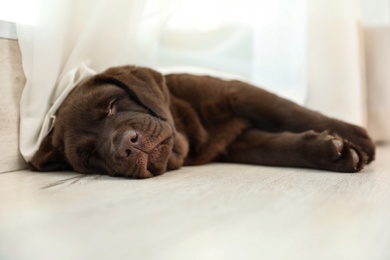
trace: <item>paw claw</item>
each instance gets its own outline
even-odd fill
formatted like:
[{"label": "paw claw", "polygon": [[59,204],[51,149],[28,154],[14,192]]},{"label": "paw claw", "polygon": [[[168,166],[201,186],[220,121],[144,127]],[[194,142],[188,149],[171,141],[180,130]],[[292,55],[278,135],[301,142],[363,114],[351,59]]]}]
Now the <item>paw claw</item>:
[{"label": "paw claw", "polygon": [[360,161],[360,158],[356,150],[355,149],[351,149],[349,150],[352,160],[354,169],[357,170],[358,170],[358,166]]},{"label": "paw claw", "polygon": [[339,156],[343,155],[342,154],[342,152],[344,145],[343,141],[339,139],[333,139],[332,141],[337,151]]}]

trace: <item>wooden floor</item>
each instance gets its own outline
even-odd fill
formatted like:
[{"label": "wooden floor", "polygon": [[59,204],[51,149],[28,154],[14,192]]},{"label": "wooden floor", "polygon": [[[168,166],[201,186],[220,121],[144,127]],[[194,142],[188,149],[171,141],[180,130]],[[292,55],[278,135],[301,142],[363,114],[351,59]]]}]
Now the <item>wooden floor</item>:
[{"label": "wooden floor", "polygon": [[144,180],[132,180],[99,176],[85,176],[72,173],[36,173],[25,171],[0,174],[0,259],[138,259],[283,259],[390,259],[390,147],[379,147],[376,161],[359,174],[346,174],[309,170],[223,164],[216,164],[199,167],[189,167],[155,178]]}]

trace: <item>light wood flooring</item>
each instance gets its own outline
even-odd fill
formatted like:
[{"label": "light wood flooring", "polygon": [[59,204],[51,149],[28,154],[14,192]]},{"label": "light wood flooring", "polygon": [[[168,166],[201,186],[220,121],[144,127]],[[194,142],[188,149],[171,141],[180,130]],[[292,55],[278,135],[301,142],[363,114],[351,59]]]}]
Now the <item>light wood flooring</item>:
[{"label": "light wood flooring", "polygon": [[225,164],[215,164],[198,167],[186,167],[152,179],[135,180],[97,176],[86,176],[69,172],[55,173],[40,173],[21,171],[0,174],[0,259],[137,259],[181,259],[236,259],[368,259],[390,259],[390,146],[378,147],[376,161],[358,174],[346,174],[312,170]]}]

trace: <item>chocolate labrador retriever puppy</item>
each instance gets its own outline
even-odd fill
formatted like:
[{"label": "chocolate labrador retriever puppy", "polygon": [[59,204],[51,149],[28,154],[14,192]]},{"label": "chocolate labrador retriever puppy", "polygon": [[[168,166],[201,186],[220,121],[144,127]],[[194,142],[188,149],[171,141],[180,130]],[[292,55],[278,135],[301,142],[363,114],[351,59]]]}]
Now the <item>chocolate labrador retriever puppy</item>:
[{"label": "chocolate labrador retriever puppy", "polygon": [[49,171],[70,169],[81,173],[142,178],[157,176],[185,165],[198,165],[216,161],[274,166],[301,167],[343,172],[358,172],[375,158],[375,145],[363,128],[330,118],[243,82],[239,81],[226,81],[212,77],[183,74],[162,75],[155,71],[147,68],[131,66],[111,68],[83,82],[72,91],[59,109],[53,130],[43,141],[30,163],[31,169],[38,171]]}]

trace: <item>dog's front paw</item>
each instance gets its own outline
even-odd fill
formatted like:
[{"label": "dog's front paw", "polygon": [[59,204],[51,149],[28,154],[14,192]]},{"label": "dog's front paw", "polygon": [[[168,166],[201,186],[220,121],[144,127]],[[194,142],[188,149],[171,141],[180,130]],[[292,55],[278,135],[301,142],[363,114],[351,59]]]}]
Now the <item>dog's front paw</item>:
[{"label": "dog's front paw", "polygon": [[341,137],[341,136],[329,134],[330,133],[326,131],[321,133],[310,132],[306,134],[306,139],[309,143],[310,155],[311,160],[315,163],[314,167],[326,170],[341,172],[357,172],[363,169],[365,165],[369,162],[369,158],[365,151],[348,140]]},{"label": "dog's front paw", "polygon": [[333,135],[338,135],[352,143],[355,149],[361,150],[367,157],[367,164],[375,159],[375,145],[373,141],[370,137],[365,129],[361,127],[347,123],[341,121],[335,120],[328,131]]},{"label": "dog's front paw", "polygon": [[368,162],[368,155],[364,151],[357,147],[346,139],[342,139],[341,137],[336,136],[332,138],[332,142],[338,156],[333,160],[334,167],[339,171],[352,172],[356,172],[362,170]]},{"label": "dog's front paw", "polygon": [[350,140],[352,142],[362,150],[364,151],[367,156],[367,164],[374,160],[375,158],[375,145],[373,141],[369,136],[366,130],[363,128],[356,126],[352,127],[352,132]]}]

